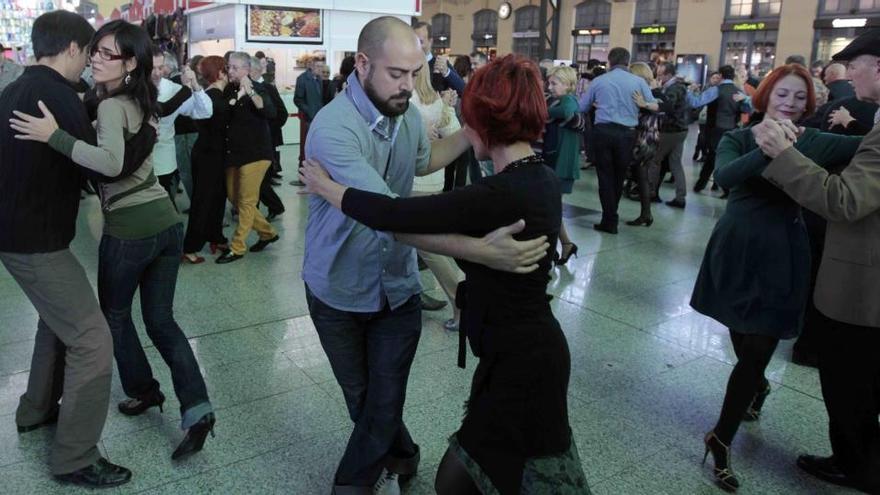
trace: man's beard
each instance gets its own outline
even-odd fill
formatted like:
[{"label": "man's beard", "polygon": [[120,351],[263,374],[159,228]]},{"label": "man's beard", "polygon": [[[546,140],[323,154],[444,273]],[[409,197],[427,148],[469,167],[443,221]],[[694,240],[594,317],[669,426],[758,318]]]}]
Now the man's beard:
[{"label": "man's beard", "polygon": [[383,100],[375,90],[371,83],[372,75],[372,70],[371,70],[364,84],[364,90],[371,101],[382,114],[387,117],[396,117],[404,114],[409,109],[409,103],[412,93],[408,91],[403,91],[387,99]]}]

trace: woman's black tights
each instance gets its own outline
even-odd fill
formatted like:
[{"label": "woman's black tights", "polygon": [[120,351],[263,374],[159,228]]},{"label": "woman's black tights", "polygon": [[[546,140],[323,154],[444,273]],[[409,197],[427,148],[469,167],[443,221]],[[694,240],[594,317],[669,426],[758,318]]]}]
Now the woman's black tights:
[{"label": "woman's black tights", "polygon": [[730,376],[720,417],[714,431],[720,440],[726,445],[730,444],[745,414],[752,402],[756,394],[767,382],[763,374],[778,344],[778,339],[761,335],[746,335],[731,330],[730,334],[738,361]]},{"label": "woman's black tights", "polygon": [[447,450],[439,466],[435,482],[435,490],[438,495],[480,495],[480,491],[477,487],[468,471],[455,453],[451,450]]}]

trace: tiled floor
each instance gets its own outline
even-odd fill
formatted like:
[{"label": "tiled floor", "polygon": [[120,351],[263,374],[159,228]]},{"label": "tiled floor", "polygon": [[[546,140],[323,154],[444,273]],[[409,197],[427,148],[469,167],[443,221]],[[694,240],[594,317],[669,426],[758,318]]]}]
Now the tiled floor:
[{"label": "tiled floor", "polygon": [[[717,493],[708,466],[701,467],[702,437],[716,419],[734,356],[724,327],[690,310],[688,301],[708,236],[725,203],[710,194],[689,196],[685,212],[656,204],[652,228],[622,226],[618,236],[601,235],[591,230],[599,209],[595,172],[588,170],[567,199],[566,222],[581,255],[553,273],[554,310],[568,337],[572,358],[569,414],[590,486],[596,494],[670,494]],[[288,183],[295,168],[288,164],[285,184],[278,189],[289,210],[277,222],[283,241],[232,265],[183,266],[178,280],[176,318],[189,337],[204,372],[217,414],[216,438],[209,438],[205,451],[182,463],[171,463],[170,454],[181,438],[176,400],[170,396],[163,415],[155,410],[135,419],[121,416],[112,405],[101,448],[111,460],[132,468],[136,477],[119,493],[328,493],[334,469],[351,429],[342,398],[307,312],[300,273],[304,242],[305,202]],[[782,344],[767,373],[774,386],[760,423],[744,425],[733,447],[734,465],[744,482],[742,493],[814,494],[835,492],[834,487],[812,480],[793,466],[796,455],[802,452],[828,453],[827,422],[816,371],[789,363],[790,343]],[[0,493],[77,492],[51,482],[45,460],[52,429],[17,435],[13,419],[17,399],[25,387],[36,319],[34,310],[5,271],[0,273]],[[441,328],[449,310],[425,314],[423,333],[409,383],[405,419],[423,453],[420,472],[403,493],[432,493],[433,476],[450,434],[457,428],[473,367],[465,371],[455,367],[457,336]],[[73,249],[94,281],[101,219],[94,196],[84,200]],[[153,348],[147,352],[166,391],[171,391],[169,372]],[[638,204],[622,200],[622,219],[637,217]],[[113,404],[124,397],[114,380]],[[671,200],[672,188],[664,184],[662,195]]]}]

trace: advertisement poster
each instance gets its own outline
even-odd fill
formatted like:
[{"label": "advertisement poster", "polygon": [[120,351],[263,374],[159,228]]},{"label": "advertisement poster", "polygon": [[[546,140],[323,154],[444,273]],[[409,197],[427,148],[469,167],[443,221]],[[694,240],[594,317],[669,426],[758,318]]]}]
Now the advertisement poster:
[{"label": "advertisement poster", "polygon": [[247,11],[247,42],[312,43],[320,44],[323,40],[322,23],[322,11],[318,9],[311,9],[292,7],[277,7],[250,5]]}]

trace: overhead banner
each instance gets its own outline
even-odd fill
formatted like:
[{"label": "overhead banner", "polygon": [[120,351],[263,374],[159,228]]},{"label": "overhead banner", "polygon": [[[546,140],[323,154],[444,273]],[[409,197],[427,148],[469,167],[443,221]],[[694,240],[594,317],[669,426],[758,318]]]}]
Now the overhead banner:
[{"label": "overhead banner", "polygon": [[310,43],[321,44],[323,40],[323,34],[322,11],[318,9],[311,9],[292,7],[277,7],[254,5],[249,5],[247,9],[247,41],[254,42],[296,43]]}]

